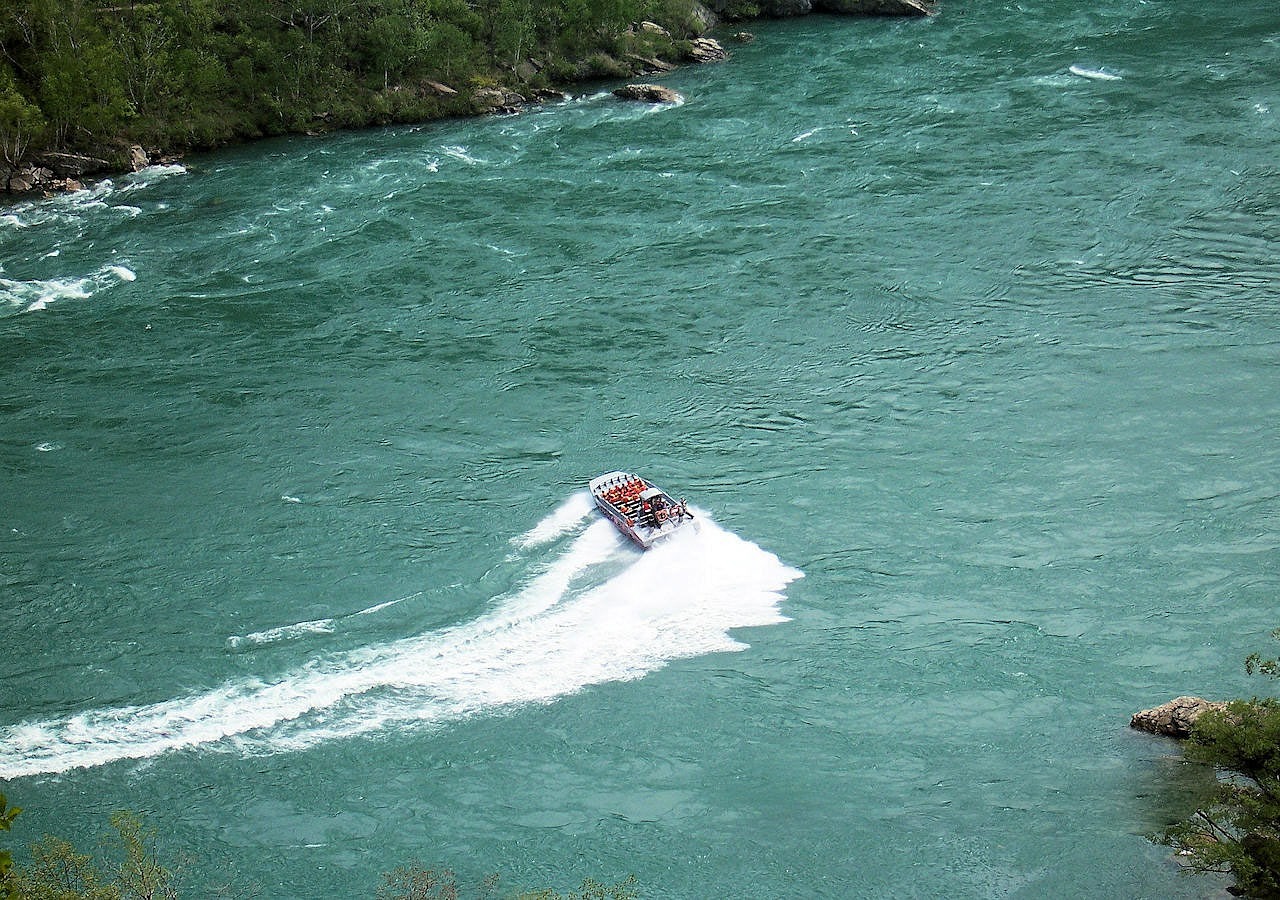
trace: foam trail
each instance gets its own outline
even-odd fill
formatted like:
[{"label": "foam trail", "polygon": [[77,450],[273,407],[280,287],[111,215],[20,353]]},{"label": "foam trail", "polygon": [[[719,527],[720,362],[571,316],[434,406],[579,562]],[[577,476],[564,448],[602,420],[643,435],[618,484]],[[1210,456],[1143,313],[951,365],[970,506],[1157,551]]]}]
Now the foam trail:
[{"label": "foam trail", "polygon": [[327,618],[273,628],[241,636],[228,637],[227,644],[233,650],[249,645],[257,645],[292,639],[306,634],[333,633],[335,619]]},{"label": "foam trail", "polygon": [[390,607],[397,605],[407,598],[398,598],[396,599],[379,603],[351,614],[353,616],[361,616],[373,614]]},{"label": "foam trail", "polygon": [[1071,65],[1069,68],[1069,73],[1092,80],[1105,81],[1115,81],[1122,80],[1122,76],[1111,73],[1101,69],[1091,68],[1078,65]]},{"label": "foam trail", "polygon": [[117,189],[123,192],[136,190],[147,187],[163,179],[177,175],[184,175],[188,173],[187,168],[180,164],[172,163],[147,166],[128,176],[126,181]]},{"label": "foam trail", "polygon": [[588,491],[581,491],[573,495],[526,533],[513,540],[514,544],[523,549],[529,549],[549,543],[572,530],[587,518],[594,509],[594,503]]},{"label": "foam trail", "polygon": [[308,621],[280,626],[244,635],[234,635],[227,638],[227,646],[232,649],[237,649],[303,637],[310,634],[330,634],[335,632],[338,623],[355,617],[373,614],[401,603],[409,597],[402,597],[397,599],[381,602],[367,608],[340,616]]},{"label": "foam trail", "polygon": [[675,659],[744,648],[730,630],[786,621],[779,608],[786,586],[802,573],[702,516],[698,532],[688,528],[646,554],[632,550],[606,521],[595,520],[529,578],[524,587],[479,618],[451,628],[317,659],[276,679],[239,680],[198,695],[148,705],[85,711],[74,716],[0,727],[0,779],[59,772],[194,747],[271,754],[383,729],[432,727],[513,706],[550,702],[594,684],[639,678]]}]

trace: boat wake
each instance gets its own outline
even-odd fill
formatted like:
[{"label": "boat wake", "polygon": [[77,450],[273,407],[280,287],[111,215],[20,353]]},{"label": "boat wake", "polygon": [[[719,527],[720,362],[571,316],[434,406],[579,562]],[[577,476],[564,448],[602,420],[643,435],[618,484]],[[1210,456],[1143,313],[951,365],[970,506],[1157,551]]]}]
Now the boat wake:
[{"label": "boat wake", "polygon": [[644,554],[634,550],[607,521],[593,517],[589,498],[575,495],[512,544],[518,549],[511,562],[526,569],[520,588],[495,599],[489,612],[460,625],[316,659],[278,677],[236,680],[204,693],[148,705],[87,710],[67,717],[0,727],[0,779],[54,773],[193,748],[251,754],[303,749],[328,741],[391,729],[424,729],[520,706],[549,703],[593,685],[639,678],[677,659],[746,648],[731,630],[786,622],[779,608],[788,584],[803,574],[699,513],[699,530],[687,529]]},{"label": "boat wake", "polygon": [[1079,65],[1070,65],[1069,72],[1073,75],[1091,80],[1100,81],[1117,81],[1124,80],[1122,76],[1110,72],[1104,69]]}]

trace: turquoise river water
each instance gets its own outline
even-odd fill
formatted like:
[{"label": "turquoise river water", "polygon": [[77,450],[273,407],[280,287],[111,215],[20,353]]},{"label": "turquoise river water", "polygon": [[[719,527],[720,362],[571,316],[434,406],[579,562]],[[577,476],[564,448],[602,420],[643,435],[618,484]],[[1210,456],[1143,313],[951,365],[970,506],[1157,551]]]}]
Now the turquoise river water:
[{"label": "turquoise river water", "polygon": [[[373,896],[381,872],[415,860],[452,866],[468,884],[496,870],[510,890],[636,877],[643,897],[1205,897],[1223,883],[1186,874],[1144,835],[1187,809],[1178,792],[1195,788],[1171,742],[1129,730],[1129,715],[1183,693],[1242,697],[1270,689],[1242,671],[1247,653],[1273,653],[1280,579],[1280,17],[1272,0],[1218,6],[1181,0],[1019,3],[952,0],[928,21],[811,18],[762,24],[725,64],[683,69],[663,81],[687,96],[680,106],[624,105],[599,86],[522,115],[277,141],[206,154],[0,213],[0,790],[23,808],[11,844],[54,832],[92,850],[113,809],[142,811],[195,897],[229,882],[265,898]],[[641,555],[589,509],[585,480],[614,467],[646,473],[700,511],[702,528]]]}]

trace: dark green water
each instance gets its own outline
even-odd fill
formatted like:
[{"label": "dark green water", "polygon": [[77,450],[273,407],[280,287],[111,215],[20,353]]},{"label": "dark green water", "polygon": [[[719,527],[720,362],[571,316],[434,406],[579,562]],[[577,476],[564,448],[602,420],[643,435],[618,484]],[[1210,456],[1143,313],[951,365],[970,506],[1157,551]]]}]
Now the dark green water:
[{"label": "dark green water", "polygon": [[[1271,652],[1280,583],[1280,156],[1280,19],[1272,2],[1240,2],[1220,18],[1186,1],[1015,4],[952,1],[930,22],[814,18],[761,25],[730,62],[671,75],[686,104],[642,109],[597,93],[519,116],[275,142],[199,157],[0,215],[0,787],[24,812],[15,840],[55,831],[91,848],[114,808],[144,810],[170,851],[192,850],[191,897],[235,877],[269,897],[371,896],[381,871],[417,859],[531,888],[636,875],[646,897],[1202,897],[1221,884],[1187,878],[1141,835],[1180,810],[1163,792],[1176,747],[1126,728],[1130,713],[1183,693],[1233,697],[1268,690],[1242,672],[1246,653]],[[617,466],[645,472],[704,512],[702,530],[642,556],[589,512],[584,481]]]}]

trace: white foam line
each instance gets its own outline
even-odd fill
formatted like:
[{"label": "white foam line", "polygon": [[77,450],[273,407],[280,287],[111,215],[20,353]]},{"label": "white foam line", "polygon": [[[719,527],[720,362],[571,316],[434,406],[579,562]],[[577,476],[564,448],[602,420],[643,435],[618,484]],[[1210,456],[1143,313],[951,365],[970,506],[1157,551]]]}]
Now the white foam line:
[{"label": "white foam line", "polygon": [[598,519],[530,576],[523,588],[472,622],[434,632],[321,658],[274,679],[238,680],[201,694],[149,705],[91,710],[67,717],[0,727],[0,778],[13,778],[149,757],[186,747],[273,753],[392,727],[421,728],[514,706],[549,702],[592,685],[638,678],[676,659],[744,648],[730,630],[786,621],[779,608],[787,584],[802,575],[762,549],[717,526],[703,514],[699,532],[689,528],[643,555],[628,546],[608,523]]},{"label": "white foam line", "polygon": [[594,503],[588,491],[581,491],[573,495],[531,529],[513,540],[513,544],[522,549],[531,549],[551,542],[577,527],[594,511]]},{"label": "white foam line", "polygon": [[1075,75],[1092,80],[1105,81],[1115,81],[1122,80],[1122,76],[1111,73],[1101,69],[1096,69],[1072,64],[1069,68],[1069,72]]},{"label": "white foam line", "polygon": [[375,613],[403,602],[406,598],[400,598],[383,602],[350,614],[354,616],[360,616],[369,615]]},{"label": "white foam line", "polygon": [[306,634],[329,633],[334,632],[334,619],[328,618],[277,627],[241,636],[231,636],[226,642],[231,649],[237,649],[247,645],[258,645],[292,639]]},{"label": "white foam line", "polygon": [[66,299],[87,299],[99,291],[122,282],[131,282],[137,279],[136,273],[124,265],[109,264],[82,278],[17,281],[0,277],[0,300],[7,301],[9,306],[23,312],[33,312],[47,309],[50,304]]}]

